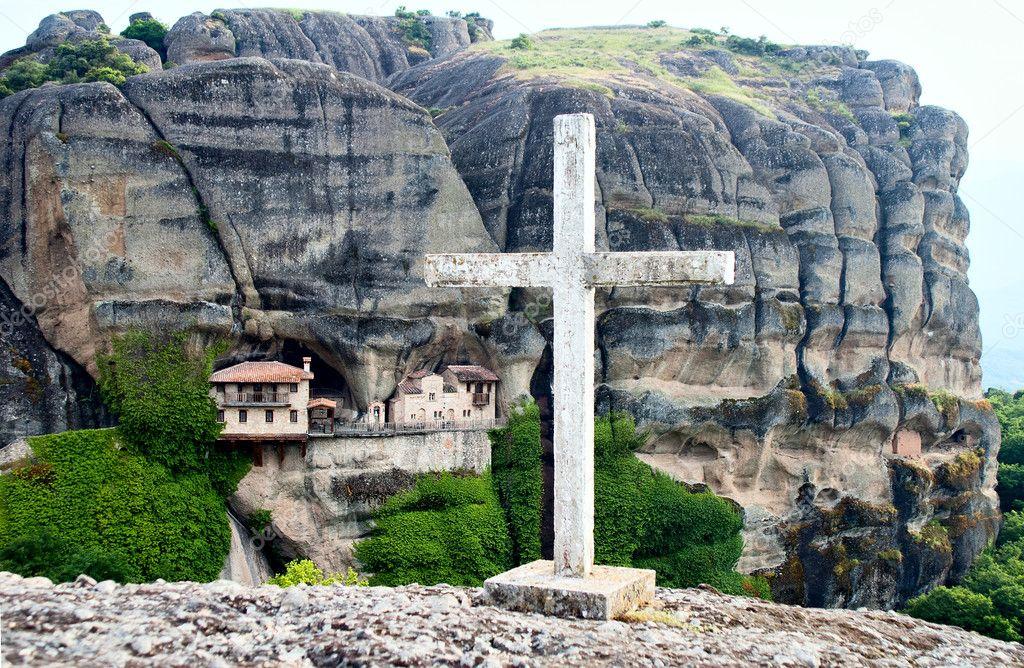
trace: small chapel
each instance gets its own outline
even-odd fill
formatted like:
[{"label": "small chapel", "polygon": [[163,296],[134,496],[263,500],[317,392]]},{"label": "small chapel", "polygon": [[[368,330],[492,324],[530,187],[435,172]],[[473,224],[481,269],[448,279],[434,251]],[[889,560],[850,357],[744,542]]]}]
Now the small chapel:
[{"label": "small chapel", "polygon": [[426,423],[443,423],[488,421],[496,419],[496,396],[498,377],[494,372],[480,365],[448,365],[440,374],[423,370],[412,373],[399,383],[395,395],[388,402],[388,415],[395,424]]}]

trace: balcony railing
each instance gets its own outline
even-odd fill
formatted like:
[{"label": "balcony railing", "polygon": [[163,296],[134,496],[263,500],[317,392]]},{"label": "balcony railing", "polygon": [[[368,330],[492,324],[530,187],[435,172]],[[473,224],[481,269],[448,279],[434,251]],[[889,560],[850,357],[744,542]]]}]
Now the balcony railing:
[{"label": "balcony railing", "polygon": [[291,395],[287,392],[262,391],[258,392],[224,392],[224,405],[287,405],[291,403]]},{"label": "balcony railing", "polygon": [[475,406],[488,405],[490,402],[490,393],[473,393],[472,400],[472,404]]},{"label": "balcony railing", "polygon": [[327,418],[311,418],[309,422],[308,431],[309,435],[332,435],[335,433],[334,420]]},{"label": "balcony railing", "polygon": [[[337,435],[363,435],[367,436],[422,432],[445,431],[472,431],[488,429],[495,427],[503,426],[507,421],[503,418],[496,419],[420,421],[414,421],[398,423],[390,422],[345,422],[339,421],[335,423],[333,433]],[[311,428],[310,435],[332,433],[319,430],[315,431]]]}]

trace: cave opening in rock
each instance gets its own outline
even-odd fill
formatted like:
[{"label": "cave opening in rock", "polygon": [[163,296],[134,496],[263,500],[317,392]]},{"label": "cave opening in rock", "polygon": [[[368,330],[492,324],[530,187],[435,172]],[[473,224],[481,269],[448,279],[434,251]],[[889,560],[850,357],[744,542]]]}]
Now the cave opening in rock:
[{"label": "cave opening in rock", "polygon": [[354,418],[358,411],[350,387],[343,374],[308,346],[296,341],[286,340],[281,346],[279,358],[284,363],[301,368],[305,357],[311,358],[311,370],[314,374],[314,378],[310,384],[310,398],[323,397],[337,402],[337,409],[335,415],[340,418]]}]

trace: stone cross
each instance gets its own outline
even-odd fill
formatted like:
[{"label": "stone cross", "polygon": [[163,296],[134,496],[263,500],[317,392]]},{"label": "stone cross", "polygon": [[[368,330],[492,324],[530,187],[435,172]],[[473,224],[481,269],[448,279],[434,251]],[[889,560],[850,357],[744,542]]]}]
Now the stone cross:
[{"label": "stone cross", "polygon": [[591,114],[568,114],[554,118],[554,232],[552,253],[439,254],[426,256],[425,279],[429,286],[472,287],[547,287],[553,290],[554,330],[553,346],[554,482],[554,575],[586,578],[593,567],[594,465],[594,286],[651,286],[698,282],[732,284],[734,275],[734,253],[721,251],[595,252],[595,122]]}]

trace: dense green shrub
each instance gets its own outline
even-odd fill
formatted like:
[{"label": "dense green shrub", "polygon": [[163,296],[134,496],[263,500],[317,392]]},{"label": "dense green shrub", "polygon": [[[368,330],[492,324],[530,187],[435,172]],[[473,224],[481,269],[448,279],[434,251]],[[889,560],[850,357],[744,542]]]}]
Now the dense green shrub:
[{"label": "dense green shrub", "polygon": [[911,615],[932,621],[953,624],[1001,639],[1024,639],[1024,512],[1014,511],[1005,515],[1004,526],[995,546],[987,550],[977,559],[960,587],[950,588],[941,587],[909,602],[905,611]]},{"label": "dense green shrub", "polygon": [[110,44],[105,36],[98,39],[74,43],[66,42],[58,46],[51,61],[46,66],[27,56],[14,62],[0,78],[0,94],[6,95],[30,88],[38,87],[49,80],[66,84],[85,82],[105,81],[117,85],[123,84],[127,77],[148,71],[146,66],[136,62],[129,56]]},{"label": "dense green shrub", "polygon": [[160,339],[143,332],[132,332],[114,340],[111,353],[98,358],[100,388],[103,398],[119,421],[126,442],[148,458],[176,471],[194,471],[204,465],[223,426],[216,421],[217,407],[209,393],[209,378],[216,349],[201,356],[187,354],[185,339],[181,335]]},{"label": "dense green shrub", "polygon": [[121,424],[115,429],[73,431],[30,439],[32,455],[0,478],[0,567],[26,574],[42,574],[57,580],[71,579],[83,571],[97,578],[140,581],[162,578],[169,580],[209,580],[218,576],[231,543],[225,501],[251,466],[247,457],[214,447],[220,428],[207,386],[212,354],[190,355],[181,336],[156,341],[143,334],[130,334],[115,341],[111,355],[101,358],[101,390]]},{"label": "dense green shrub", "polygon": [[[110,579],[125,582],[128,568],[113,555],[94,545],[82,546],[59,537],[48,527],[34,527],[12,539],[5,540],[0,546],[0,570],[16,571],[26,576],[45,576],[55,582],[72,581],[80,574],[85,573],[100,581]],[[0,482],[0,495],[4,487]]]},{"label": "dense green shrub", "polygon": [[48,80],[48,69],[46,65],[30,58],[23,58],[14,62],[6,71],[0,83],[5,89],[11,93],[40,86]]},{"label": "dense green shrub", "polygon": [[[728,502],[710,493],[692,493],[685,487],[637,459],[634,453],[645,441],[630,416],[615,414],[595,420],[595,561],[603,564],[652,568],[658,571],[659,584],[669,587],[687,587],[706,582],[732,594],[769,597],[767,582],[761,578],[749,578],[733,571],[742,550],[742,517]],[[493,457],[496,480],[501,471],[513,470],[516,475],[527,476],[528,483],[516,482],[532,490],[540,486],[539,414],[534,405],[526,404],[510,417],[509,426],[492,431]],[[507,497],[499,492],[514,536],[537,535],[540,519],[539,494],[511,509]],[[517,459],[514,468],[507,463],[509,455],[497,444],[516,443],[513,451]]]},{"label": "dense green shrub", "polygon": [[284,573],[276,575],[268,580],[268,584],[286,587],[302,584],[313,586],[339,585],[352,586],[366,586],[368,581],[360,577],[357,572],[350,568],[344,573],[338,573],[327,575],[309,559],[289,561]]},{"label": "dense green shrub", "polygon": [[0,567],[27,575],[44,575],[55,580],[69,580],[84,571],[94,577],[139,582],[157,578],[209,580],[217,577],[229,548],[230,534],[223,499],[203,472],[175,475],[161,464],[152,462],[124,447],[119,429],[73,431],[29,439],[34,458],[0,477]]},{"label": "dense green shrub", "polygon": [[518,50],[528,50],[533,48],[533,43],[530,37],[525,33],[520,33],[517,37],[513,38],[510,43],[510,48]]},{"label": "dense green shrub", "polygon": [[393,586],[415,582],[426,584],[446,583],[462,586],[479,586],[487,578],[505,570],[511,565],[510,540],[503,510],[497,498],[490,475],[455,475],[447,472],[420,476],[413,489],[391,498],[373,514],[376,524],[371,537],[356,544],[355,555],[373,575],[370,584]]},{"label": "dense green shrub", "polygon": [[637,431],[631,416],[613,415],[598,419],[595,424],[595,551],[598,562],[614,565],[633,566],[656,569],[660,586],[681,588],[707,583],[733,595],[767,595],[767,583],[762,579],[749,578],[733,571],[742,551],[742,517],[726,501],[710,493],[692,493],[684,486],[636,459],[633,452],[643,444],[643,435]]},{"label": "dense green shrub", "polygon": [[161,55],[161,59],[166,60],[166,49],[164,43],[164,39],[168,30],[166,25],[155,19],[134,20],[125,30],[121,32],[121,36],[127,38],[140,40],[144,42],[151,48]]},{"label": "dense green shrub", "polygon": [[421,18],[430,15],[429,10],[408,11],[404,6],[399,6],[396,10],[395,15],[398,19],[398,29],[402,34],[405,42],[410,46],[421,48],[429,51],[431,45],[432,37],[429,27]]},{"label": "dense green shrub", "polygon": [[518,565],[541,558],[540,528],[543,479],[540,465],[541,455],[539,409],[534,402],[529,401],[511,408],[506,427],[489,431],[492,454],[492,476],[497,494],[505,513],[509,528],[513,563]]},{"label": "dense green shrub", "polygon": [[146,66],[136,62],[127,54],[121,52],[105,38],[90,40],[75,44],[65,43],[58,46],[54,57],[48,67],[48,79],[65,83],[71,83],[106,80],[117,85],[124,83],[126,77],[147,72]]},{"label": "dense green shrub", "polygon": [[1003,510],[1016,509],[1024,509],[1024,390],[1012,394],[996,389],[991,389],[985,394],[1000,422],[1002,437],[999,454],[998,491]]},{"label": "dense green shrub", "polygon": [[915,617],[938,623],[955,625],[993,637],[1005,640],[1020,640],[1021,636],[1008,620],[1000,616],[991,599],[962,587],[939,587],[926,594],[908,602],[906,612]]},{"label": "dense green shrub", "polygon": [[779,45],[769,40],[763,35],[756,39],[737,36],[738,35],[729,35],[725,41],[726,48],[734,52],[746,55],[761,56],[778,52],[781,49]]}]

